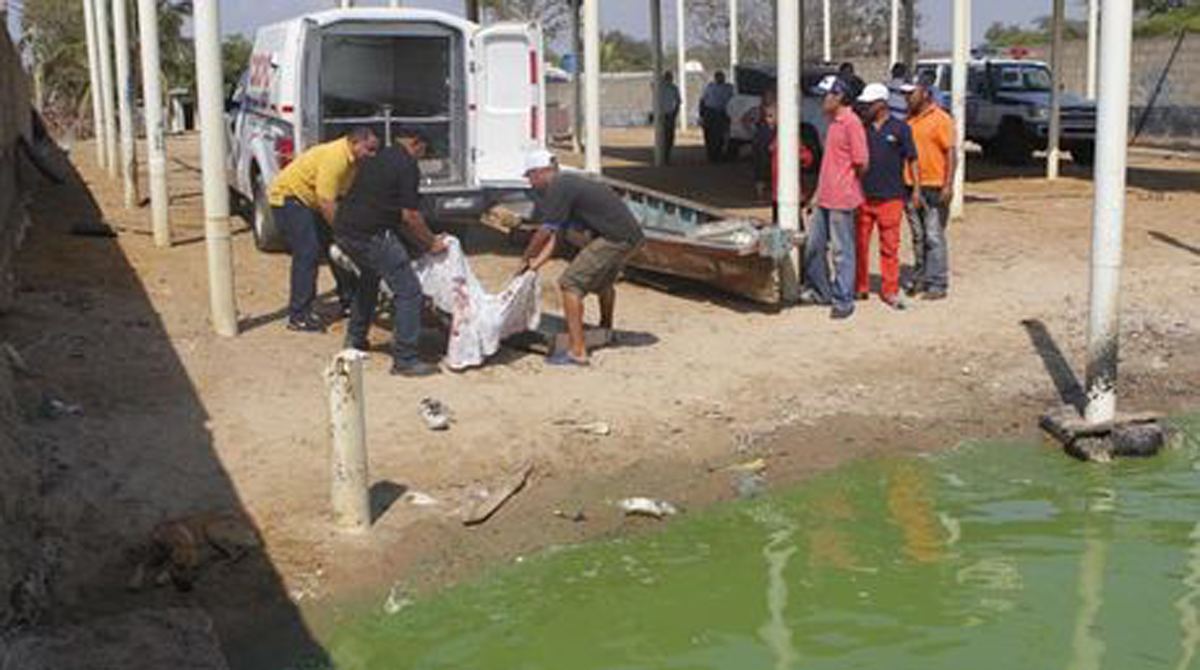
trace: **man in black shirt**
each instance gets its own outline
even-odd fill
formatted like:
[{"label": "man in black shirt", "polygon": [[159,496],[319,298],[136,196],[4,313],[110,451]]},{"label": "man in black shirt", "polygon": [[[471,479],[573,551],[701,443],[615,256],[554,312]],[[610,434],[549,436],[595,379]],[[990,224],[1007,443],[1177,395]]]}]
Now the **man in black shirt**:
[{"label": "man in black shirt", "polygon": [[644,236],[640,225],[618,195],[602,183],[581,175],[560,172],[553,155],[544,150],[536,150],[527,157],[527,178],[540,196],[538,207],[542,228],[534,235],[525,252],[521,272],[530,269],[537,271],[551,258],[561,238],[568,228],[581,228],[592,237],[566,269],[559,281],[568,329],[569,350],[548,358],[547,362],[554,365],[588,365],[584,328],[584,297],[590,293],[599,296],[601,311],[601,327],[612,331],[615,307],[615,284],[627,260],[643,242]]},{"label": "man in black shirt", "polygon": [[420,212],[420,174],[417,162],[427,150],[427,141],[418,131],[409,129],[398,132],[397,145],[383,149],[376,156],[361,163],[352,186],[337,211],[334,229],[337,245],[354,261],[361,273],[356,287],[347,334],[347,347],[363,350],[368,348],[368,332],[375,315],[380,280],[386,281],[394,296],[393,357],[392,374],[409,377],[427,376],[438,372],[438,367],[419,361],[417,347],[420,331],[423,296],[421,286],[411,264],[411,255],[445,252],[445,239],[432,233]]}]

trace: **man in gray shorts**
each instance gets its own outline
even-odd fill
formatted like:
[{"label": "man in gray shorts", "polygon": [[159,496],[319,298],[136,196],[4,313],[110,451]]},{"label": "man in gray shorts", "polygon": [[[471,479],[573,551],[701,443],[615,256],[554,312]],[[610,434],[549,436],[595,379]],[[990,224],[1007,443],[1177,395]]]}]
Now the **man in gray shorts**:
[{"label": "man in gray shorts", "polygon": [[584,297],[589,294],[598,295],[601,311],[601,327],[612,330],[615,305],[615,284],[627,260],[643,242],[644,236],[639,224],[620,197],[604,184],[582,175],[560,172],[554,156],[546,150],[537,150],[527,155],[526,176],[539,196],[538,209],[542,226],[531,240],[524,254],[521,270],[539,270],[553,255],[561,239],[569,228],[582,229],[592,237],[565,270],[559,281],[569,339],[569,350],[550,357],[547,362],[554,365],[588,365],[584,328]]}]

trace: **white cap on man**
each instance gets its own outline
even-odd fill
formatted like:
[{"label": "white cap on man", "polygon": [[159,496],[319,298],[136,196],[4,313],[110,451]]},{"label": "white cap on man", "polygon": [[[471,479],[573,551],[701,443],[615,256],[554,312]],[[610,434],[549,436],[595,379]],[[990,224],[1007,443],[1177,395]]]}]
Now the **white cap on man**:
[{"label": "white cap on man", "polygon": [[556,158],[550,151],[543,149],[534,149],[526,154],[525,159],[525,173],[527,174],[535,170],[550,168],[556,166]]},{"label": "white cap on man", "polygon": [[866,86],[858,99],[858,102],[868,104],[887,101],[890,95],[890,91],[886,85],[879,83],[873,83]]}]

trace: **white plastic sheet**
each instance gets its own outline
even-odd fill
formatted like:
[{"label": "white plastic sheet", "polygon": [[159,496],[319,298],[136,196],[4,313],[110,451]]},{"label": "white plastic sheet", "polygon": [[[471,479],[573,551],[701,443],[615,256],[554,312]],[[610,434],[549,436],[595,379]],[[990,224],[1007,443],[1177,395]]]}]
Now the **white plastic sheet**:
[{"label": "white plastic sheet", "polygon": [[501,293],[491,294],[486,291],[472,270],[458,240],[450,236],[445,254],[427,254],[413,262],[424,293],[438,309],[451,315],[452,319],[448,348],[444,363],[450,369],[459,370],[482,365],[487,358],[497,352],[503,339],[530,330],[537,330],[540,324],[541,288],[537,273],[527,272],[512,279]]}]

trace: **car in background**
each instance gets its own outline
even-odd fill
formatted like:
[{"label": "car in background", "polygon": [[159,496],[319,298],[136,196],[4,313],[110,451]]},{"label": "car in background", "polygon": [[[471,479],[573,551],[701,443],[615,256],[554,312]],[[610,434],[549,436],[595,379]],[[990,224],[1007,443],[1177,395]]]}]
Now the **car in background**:
[{"label": "car in background", "polygon": [[[966,138],[982,146],[986,158],[1010,165],[1028,164],[1032,159],[1034,152],[1047,149],[1049,134],[1052,80],[1050,67],[1040,61],[1016,59],[975,59],[968,64]],[[1061,100],[1061,148],[1070,152],[1073,160],[1080,165],[1092,165],[1095,152],[1096,107],[1080,96],[1064,93]],[[948,110],[949,93],[951,89],[952,65],[950,60],[928,60],[919,62],[915,76],[931,79],[939,90],[938,100]]]},{"label": "car in background", "polygon": [[[730,154],[736,156],[742,148],[752,143],[762,119],[762,102],[764,95],[773,94],[777,87],[775,65],[738,65],[734,72],[734,82],[736,93],[727,106],[727,112],[731,120],[728,149]],[[822,112],[822,96],[813,89],[827,76],[836,73],[836,68],[830,65],[805,69],[801,77],[801,115],[802,125],[809,125],[817,132],[823,143],[828,124]]]}]

